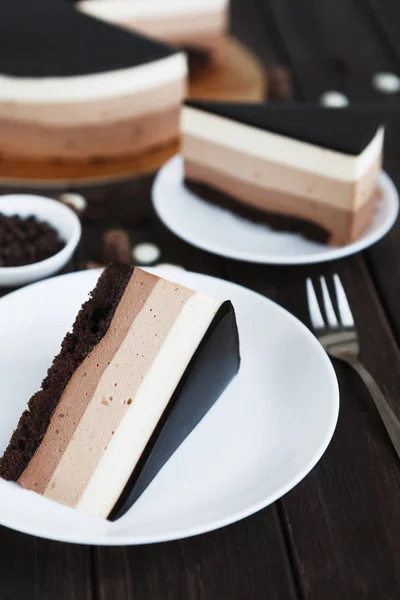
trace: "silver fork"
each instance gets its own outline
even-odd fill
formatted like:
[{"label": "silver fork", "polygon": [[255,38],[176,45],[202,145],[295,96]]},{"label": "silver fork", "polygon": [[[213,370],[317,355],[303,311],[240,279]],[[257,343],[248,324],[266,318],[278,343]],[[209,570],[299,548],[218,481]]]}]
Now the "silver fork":
[{"label": "silver fork", "polygon": [[333,278],[336,295],[339,317],[337,318],[329,293],[325,278],[321,276],[320,281],[326,321],[325,323],[311,279],[307,279],[306,285],[308,305],[311,322],[316,336],[329,355],[348,364],[359,374],[369,391],[399,458],[400,458],[400,421],[391,408],[371,375],[359,360],[359,340],[352,313],[343,287],[339,277],[336,273]]}]

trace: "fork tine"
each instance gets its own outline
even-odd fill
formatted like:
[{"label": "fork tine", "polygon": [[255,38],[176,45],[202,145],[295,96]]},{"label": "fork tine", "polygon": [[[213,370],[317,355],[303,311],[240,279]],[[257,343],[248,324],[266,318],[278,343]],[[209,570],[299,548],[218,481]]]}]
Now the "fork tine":
[{"label": "fork tine", "polygon": [[306,282],[307,297],[309,313],[311,322],[314,329],[323,329],[325,326],[324,320],[320,309],[318,301],[312,282],[309,277]]},{"label": "fork tine", "polygon": [[339,324],[336,316],[332,302],[330,296],[326,282],[325,277],[321,276],[320,281],[322,292],[325,311],[327,319],[329,326],[333,328],[337,328]]},{"label": "fork tine", "polygon": [[341,323],[343,326],[352,327],[354,326],[354,319],[343,286],[339,277],[337,274],[333,274],[333,278],[338,306]]}]

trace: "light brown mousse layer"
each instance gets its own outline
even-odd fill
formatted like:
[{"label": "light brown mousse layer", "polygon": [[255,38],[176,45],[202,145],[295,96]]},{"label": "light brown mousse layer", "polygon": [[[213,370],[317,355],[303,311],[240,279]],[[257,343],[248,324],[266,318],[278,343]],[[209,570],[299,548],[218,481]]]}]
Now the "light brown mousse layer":
[{"label": "light brown mousse layer", "polygon": [[0,120],[0,153],[4,156],[54,160],[87,160],[124,155],[132,155],[170,142],[179,135],[179,106],[162,111],[120,120],[116,117],[115,121],[90,125],[68,126],[60,126],[4,120]]},{"label": "light brown mousse layer", "polygon": [[108,331],[105,336],[78,368],[68,384],[55,411],[43,440],[27,467],[19,479],[19,483],[25,487],[43,493],[50,480],[91,400],[102,375],[129,331],[132,322],[142,309],[145,303],[158,281],[158,278],[139,269],[135,269],[116,310]]},{"label": "light brown mousse layer", "polygon": [[17,101],[0,103],[0,120],[14,121],[39,125],[63,126],[98,125],[126,120],[136,117],[146,116],[150,113],[158,113],[178,106],[186,94],[185,80],[181,79],[150,90],[105,98],[94,98],[89,100],[56,102],[33,102]]},{"label": "light brown mousse layer", "polygon": [[[183,154],[190,167],[200,169],[201,178],[206,177],[209,169],[211,177],[215,178],[218,172],[222,178],[232,176],[243,185],[253,186],[257,189],[276,190],[285,195],[305,198],[311,202],[325,204],[335,208],[347,211],[357,210],[361,205],[369,200],[376,186],[376,181],[381,165],[381,155],[379,155],[368,170],[359,180],[352,182],[339,180],[287,166],[282,164],[270,162],[244,153],[238,150],[214,144],[189,136],[184,136],[182,147]],[[254,194],[248,195],[240,194],[241,201],[257,208],[263,209],[265,202],[270,206],[270,200],[266,201],[264,197]],[[265,210],[271,210],[266,205]]]},{"label": "light brown mousse layer", "polygon": [[[345,245],[357,239],[369,225],[374,213],[377,199],[376,188],[373,189],[368,200],[362,204],[358,210],[346,210],[296,194],[286,193],[276,189],[270,189],[242,181],[236,178],[197,164],[185,161],[185,178],[191,181],[202,183],[225,194],[250,208],[297,218],[317,224],[330,234],[329,245]],[[289,172],[286,177],[290,177]]]}]

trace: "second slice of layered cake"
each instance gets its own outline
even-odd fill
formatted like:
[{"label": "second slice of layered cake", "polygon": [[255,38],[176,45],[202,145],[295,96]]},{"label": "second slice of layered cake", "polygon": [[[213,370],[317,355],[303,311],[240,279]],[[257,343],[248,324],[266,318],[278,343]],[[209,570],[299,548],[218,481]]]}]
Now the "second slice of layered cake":
[{"label": "second slice of layered cake", "polygon": [[267,105],[187,101],[182,111],[181,126],[186,185],[200,197],[255,222],[268,224],[274,228],[301,233],[314,240],[332,245],[346,245],[357,239],[369,225],[374,214],[377,198],[377,178],[381,167],[384,132],[382,109],[372,106],[354,106],[341,109],[321,107],[317,105],[272,104]]},{"label": "second slice of layered cake", "polygon": [[230,302],[213,299],[139,269],[115,264],[105,270],[91,296],[78,314],[71,333],[67,334],[39,392],[32,397],[0,462],[0,476],[65,505],[112,520],[121,517],[146,488],[165,463],[211,407],[238,371],[240,362],[238,334],[234,310]]}]

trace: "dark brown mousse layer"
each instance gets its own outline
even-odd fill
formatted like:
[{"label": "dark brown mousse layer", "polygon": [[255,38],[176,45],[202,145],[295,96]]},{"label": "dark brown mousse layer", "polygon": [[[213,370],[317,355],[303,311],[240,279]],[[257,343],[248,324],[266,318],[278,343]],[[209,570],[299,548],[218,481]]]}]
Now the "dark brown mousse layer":
[{"label": "dark brown mousse layer", "polygon": [[282,215],[275,213],[257,209],[241,203],[232,197],[205,184],[193,181],[186,178],[185,185],[199,197],[212,204],[217,205],[241,216],[253,222],[265,224],[277,230],[296,233],[300,233],[306,237],[316,242],[325,244],[329,242],[331,233],[316,223],[292,216]]},{"label": "dark brown mousse layer", "polygon": [[39,220],[35,216],[23,217],[18,215],[8,216],[0,213],[0,267],[4,267],[21,266],[35,263],[46,259],[56,254],[65,246],[65,242],[61,240],[56,230],[49,224]]},{"label": "dark brown mousse layer", "polygon": [[0,461],[0,476],[8,480],[16,481],[25,469],[39,446],[49,425],[50,421],[68,381],[79,366],[91,351],[100,341],[107,332],[115,311],[133,271],[131,266],[119,264],[115,264],[108,267],[101,276],[89,299],[82,307],[75,321],[72,331],[66,335],[62,343],[61,350],[54,360],[42,384],[40,391],[33,395],[28,404],[28,408],[23,414],[4,454]]}]

